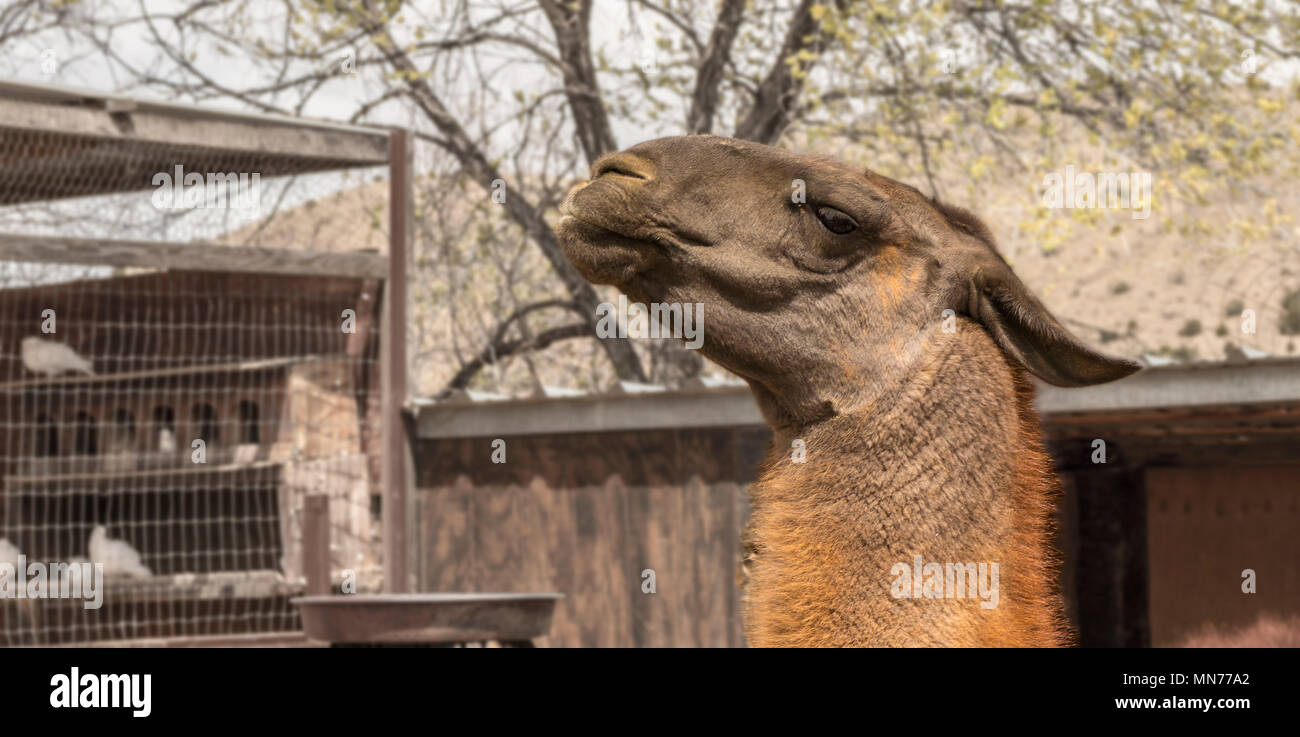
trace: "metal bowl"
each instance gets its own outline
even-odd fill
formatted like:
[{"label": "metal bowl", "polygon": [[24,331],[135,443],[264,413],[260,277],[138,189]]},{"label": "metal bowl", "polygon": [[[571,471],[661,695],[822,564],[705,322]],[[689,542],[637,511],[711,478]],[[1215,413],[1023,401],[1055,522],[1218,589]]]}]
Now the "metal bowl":
[{"label": "metal bowl", "polygon": [[433,643],[490,641],[515,642],[532,640],[548,634],[556,602],[563,596],[552,593],[420,593],[416,594],[358,594],[307,596],[290,599],[299,608],[305,633],[309,638],[334,643]]}]

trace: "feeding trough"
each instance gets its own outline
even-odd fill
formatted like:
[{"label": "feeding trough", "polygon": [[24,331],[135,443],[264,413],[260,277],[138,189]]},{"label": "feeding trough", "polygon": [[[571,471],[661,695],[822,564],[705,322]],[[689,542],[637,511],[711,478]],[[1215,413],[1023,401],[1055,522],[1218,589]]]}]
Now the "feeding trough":
[{"label": "feeding trough", "polygon": [[379,594],[323,595],[299,597],[291,601],[299,607],[305,634],[310,638],[338,645],[402,645],[492,642],[516,646],[530,646],[533,640],[549,633],[555,605],[562,595],[550,593],[423,593],[419,594]]},{"label": "feeding trough", "polygon": [[433,593],[331,594],[329,499],[316,493],[304,499],[302,542],[308,595],[289,600],[299,609],[305,635],[310,639],[327,642],[334,646],[431,646],[465,644],[494,644],[513,647],[531,647],[535,639],[548,635],[556,603],[563,595],[556,593]]}]

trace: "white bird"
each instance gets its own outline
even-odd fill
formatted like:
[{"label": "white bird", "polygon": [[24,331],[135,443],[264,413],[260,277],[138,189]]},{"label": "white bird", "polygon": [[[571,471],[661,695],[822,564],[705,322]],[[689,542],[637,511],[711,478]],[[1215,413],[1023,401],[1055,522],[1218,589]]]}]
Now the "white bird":
[{"label": "white bird", "polygon": [[59,342],[46,340],[30,335],[21,341],[21,358],[24,365],[30,371],[47,376],[53,376],[70,371],[80,372],[89,375],[94,375],[91,361],[80,356],[75,350]]},{"label": "white bird", "polygon": [[5,538],[0,538],[0,563],[9,563],[16,568],[18,565],[21,552],[17,547]]},{"label": "white bird", "polygon": [[174,453],[177,447],[175,434],[169,427],[164,427],[160,429],[158,436],[158,451],[166,453]]},{"label": "white bird", "polygon": [[152,577],[152,571],[142,563],[141,554],[130,546],[126,541],[109,538],[105,526],[97,524],[93,529],[88,542],[88,553],[91,561],[103,565],[104,576],[141,577]]}]

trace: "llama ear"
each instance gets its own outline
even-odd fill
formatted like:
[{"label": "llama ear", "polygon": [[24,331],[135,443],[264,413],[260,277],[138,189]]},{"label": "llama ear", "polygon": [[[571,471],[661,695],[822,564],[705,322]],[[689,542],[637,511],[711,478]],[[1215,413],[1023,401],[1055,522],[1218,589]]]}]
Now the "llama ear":
[{"label": "llama ear", "polygon": [[957,292],[966,292],[968,314],[983,325],[1001,348],[1033,374],[1051,384],[1064,387],[1088,386],[1120,379],[1140,369],[1136,362],[1103,354],[1089,347],[1066,330],[1030,292],[1001,257],[994,252],[981,258],[977,267],[967,272],[969,282]]}]

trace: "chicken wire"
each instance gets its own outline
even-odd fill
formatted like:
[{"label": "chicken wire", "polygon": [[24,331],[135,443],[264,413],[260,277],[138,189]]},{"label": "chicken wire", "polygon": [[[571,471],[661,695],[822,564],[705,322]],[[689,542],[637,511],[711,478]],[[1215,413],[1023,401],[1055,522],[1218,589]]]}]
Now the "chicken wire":
[{"label": "chicken wire", "polygon": [[[82,599],[0,597],[0,646],[297,631],[301,625],[289,599],[305,591],[301,534],[304,497],[310,493],[329,497],[332,584],[362,591],[380,590],[379,307],[382,283],[372,276],[170,269],[40,262],[41,238],[76,238],[110,248],[113,240],[232,247],[230,259],[243,258],[239,245],[317,253],[384,249],[387,168],[318,171],[340,164],[321,159],[64,135],[57,131],[0,129],[0,564],[12,557],[47,566],[51,580],[70,580],[54,566],[86,561],[103,565],[102,607],[87,610]],[[172,187],[182,202],[167,202],[157,179],[199,174],[199,190]]]}]

